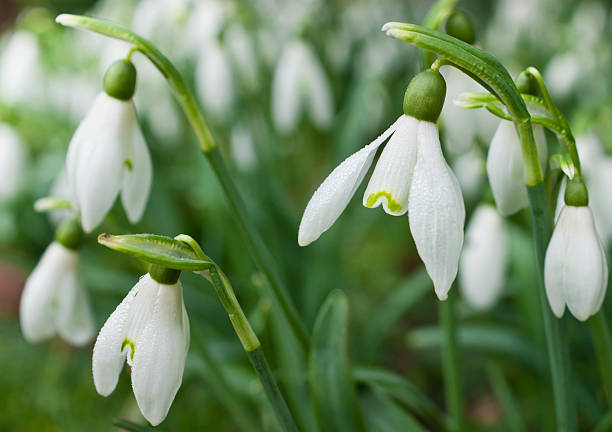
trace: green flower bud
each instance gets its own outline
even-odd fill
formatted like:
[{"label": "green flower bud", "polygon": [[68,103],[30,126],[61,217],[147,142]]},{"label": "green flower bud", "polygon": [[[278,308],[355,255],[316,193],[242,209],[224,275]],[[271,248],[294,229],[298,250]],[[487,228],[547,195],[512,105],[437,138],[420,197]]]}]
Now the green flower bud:
[{"label": "green flower bud", "polygon": [[453,11],[445,23],[445,32],[449,35],[465,42],[469,44],[473,44],[475,40],[475,32],[471,20],[468,15],[460,11]]},{"label": "green flower bud", "polygon": [[81,243],[83,235],[83,232],[79,222],[76,218],[72,218],[62,222],[56,230],[55,233],[55,240],[65,247],[74,250],[78,249]]},{"label": "green flower bud", "polygon": [[526,71],[522,71],[518,76],[515,81],[515,83],[519,91],[524,94],[537,95],[538,90],[538,86],[536,81],[534,77],[530,74],[526,73]]},{"label": "green flower bud", "polygon": [[575,177],[573,179],[568,181],[567,184],[564,197],[566,205],[577,207],[587,206],[589,201],[588,196],[588,191],[584,183],[581,178]]},{"label": "green flower bud", "polygon": [[154,264],[151,264],[149,270],[149,274],[153,280],[159,283],[167,285],[171,285],[175,284],[178,280],[181,272],[180,270],[166,268],[166,267]]},{"label": "green flower bud", "polygon": [[441,74],[437,71],[429,69],[420,73],[413,77],[408,86],[405,93],[403,105],[403,110],[406,115],[417,119],[436,123],[444,103],[446,91],[446,84]]},{"label": "green flower bud", "polygon": [[104,90],[109,96],[126,101],[131,99],[135,92],[136,78],[137,73],[133,64],[128,59],[123,59],[115,62],[109,66],[105,73],[103,83]]}]

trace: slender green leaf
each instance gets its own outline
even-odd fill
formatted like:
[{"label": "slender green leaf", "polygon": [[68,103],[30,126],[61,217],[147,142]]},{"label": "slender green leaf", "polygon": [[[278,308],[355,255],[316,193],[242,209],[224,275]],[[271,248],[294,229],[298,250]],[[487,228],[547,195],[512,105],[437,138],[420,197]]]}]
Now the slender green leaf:
[{"label": "slender green leaf", "polygon": [[357,401],[355,385],[353,381],[351,365],[348,356],[348,300],[342,291],[336,290],[331,292],[322,307],[315,322],[312,341],[309,372],[316,410],[319,421],[319,427],[321,431],[345,432],[365,431],[365,427]]},{"label": "slender green leaf", "polygon": [[491,385],[498,401],[502,407],[507,430],[510,432],[523,432],[527,430],[522,418],[520,409],[500,366],[492,362],[488,367],[488,374]]},{"label": "slender green leaf", "polygon": [[382,393],[374,392],[361,399],[361,404],[365,414],[367,425],[367,430],[371,432],[395,432],[399,431],[422,432],[426,432],[426,430],[417,420],[404,410],[392,399],[386,396]]}]

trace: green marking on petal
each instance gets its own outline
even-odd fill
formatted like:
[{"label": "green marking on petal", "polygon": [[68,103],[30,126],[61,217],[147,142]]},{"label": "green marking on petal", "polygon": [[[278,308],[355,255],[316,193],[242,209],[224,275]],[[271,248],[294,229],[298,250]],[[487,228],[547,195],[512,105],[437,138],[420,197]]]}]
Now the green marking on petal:
[{"label": "green marking on petal", "polygon": [[131,349],[130,356],[131,361],[133,361],[135,350],[135,343],[127,338],[125,338],[122,343],[121,348],[122,353],[126,345],[129,345]]},{"label": "green marking on petal", "polygon": [[133,167],[133,163],[131,159],[127,158],[124,160],[124,164],[129,171],[132,171]]},{"label": "green marking on petal", "polygon": [[366,207],[371,207],[377,202],[380,197],[385,197],[387,200],[387,207],[389,211],[394,212],[398,212],[402,210],[402,205],[397,202],[392,196],[391,193],[384,191],[380,191],[369,195],[366,201]]}]

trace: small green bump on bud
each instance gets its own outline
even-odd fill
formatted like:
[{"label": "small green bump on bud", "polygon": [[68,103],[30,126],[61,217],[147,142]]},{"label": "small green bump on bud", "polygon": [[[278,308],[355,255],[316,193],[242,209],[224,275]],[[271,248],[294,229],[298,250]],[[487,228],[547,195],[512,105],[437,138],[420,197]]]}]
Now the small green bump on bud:
[{"label": "small green bump on bud", "polygon": [[135,90],[137,72],[134,66],[128,59],[122,59],[115,62],[109,66],[105,73],[103,83],[104,90],[108,95],[117,99],[125,101],[129,100],[133,97]]},{"label": "small green bump on bud", "polygon": [[566,205],[577,207],[587,206],[589,201],[588,196],[588,191],[583,181],[579,177],[574,177],[573,179],[568,181],[567,184],[564,197]]},{"label": "small green bump on bud", "polygon": [[178,280],[181,272],[180,270],[166,268],[166,267],[154,264],[151,264],[149,270],[149,274],[153,280],[159,283],[167,285],[171,285],[175,284]]},{"label": "small green bump on bud", "polygon": [[65,247],[74,250],[78,249],[81,243],[83,235],[83,231],[77,218],[72,218],[64,221],[59,225],[55,232],[55,240]]},{"label": "small green bump on bud", "polygon": [[445,32],[449,35],[465,42],[469,44],[473,44],[475,40],[475,34],[471,19],[467,14],[461,11],[453,11],[445,23]]},{"label": "small green bump on bud", "polygon": [[518,76],[515,81],[516,86],[520,93],[533,95],[537,95],[538,90],[538,86],[536,81],[534,77],[530,73],[529,75],[526,71],[522,71]]},{"label": "small green bump on bud", "polygon": [[437,71],[429,69],[414,76],[407,87],[404,98],[403,107],[405,115],[421,120],[436,123],[444,103],[446,92],[446,84],[441,74]]}]

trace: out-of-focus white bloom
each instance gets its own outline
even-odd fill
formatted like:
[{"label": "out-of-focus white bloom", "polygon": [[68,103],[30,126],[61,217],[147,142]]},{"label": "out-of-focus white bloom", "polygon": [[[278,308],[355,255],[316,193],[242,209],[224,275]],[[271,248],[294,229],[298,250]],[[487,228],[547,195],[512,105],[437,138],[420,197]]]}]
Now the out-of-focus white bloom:
[{"label": "out-of-focus white bloom", "polygon": [[328,80],[324,70],[311,47],[303,41],[294,40],[286,46],[277,65],[273,78],[272,89],[272,116],[277,129],[282,133],[288,133],[294,131],[303,109],[307,112],[314,125],[320,129],[327,129],[331,124],[334,113],[333,98]]},{"label": "out-of-focus white bloom", "polygon": [[240,25],[232,25],[224,32],[224,39],[233,61],[237,68],[239,76],[249,89],[253,90],[257,88],[259,83],[257,60],[251,37],[247,33]]},{"label": "out-of-focus white bloom", "polygon": [[69,146],[66,163],[68,181],[72,191],[73,206],[81,212],[81,220],[84,231],[90,232],[100,224],[111,207],[120,191],[122,204],[131,223],[135,223],[141,218],[146,205],[152,180],[152,166],[149,151],[139,126],[134,105],[131,100],[124,101],[108,96],[104,91],[97,96],[92,107],[75,132]]},{"label": "out-of-focus white bloom", "polygon": [[94,324],[90,308],[88,296],[77,274],[79,257],[77,252],[66,247],[57,242],[53,242],[44,253],[39,262],[27,280],[22,295],[20,305],[20,325],[25,338],[28,342],[35,343],[48,339],[57,334],[67,341],[74,345],[83,345],[92,339],[94,332]]},{"label": "out-of-focus white bloom", "polygon": [[[528,200],[525,184],[524,166],[520,142],[514,125],[511,121],[502,120],[499,125],[491,142],[487,159],[487,170],[489,181],[498,210],[504,216],[510,215],[527,206]],[[542,169],[546,169],[547,154],[546,141],[542,127],[536,125],[533,129]]]},{"label": "out-of-focus white bloom", "polygon": [[557,317],[562,317],[566,304],[570,311],[577,319],[584,321],[597,312],[604,300],[608,278],[608,270],[605,253],[596,230],[592,213],[588,206],[578,207],[566,205],[562,210],[547,249],[545,261],[545,284],[547,297],[552,310]]},{"label": "out-of-focus white bloom", "polygon": [[456,105],[454,101],[458,99],[461,94],[467,92],[486,92],[485,89],[464,73],[451,66],[444,66],[439,69],[447,84],[447,91],[444,111],[441,116],[444,134],[444,145],[451,155],[460,155],[466,153],[473,147],[475,138],[479,138],[486,142],[490,140],[497,125],[497,119],[484,110],[467,109]]},{"label": "out-of-focus white bloom", "polygon": [[550,91],[555,97],[566,97],[574,89],[575,85],[582,74],[585,65],[578,54],[571,52],[560,54],[553,57],[547,65],[544,74],[545,80]]},{"label": "out-of-focus white bloom", "polygon": [[20,192],[24,177],[26,165],[26,149],[23,142],[20,137],[14,129],[8,125],[0,123],[0,202],[10,200],[16,196]]},{"label": "out-of-focus white bloom", "polygon": [[200,0],[193,3],[185,28],[185,32],[181,34],[180,45],[184,46],[186,53],[195,56],[200,56],[202,52],[202,47],[213,41],[219,34],[228,17],[227,7],[230,7],[230,2],[219,1],[215,0]]},{"label": "out-of-focus white bloom", "polygon": [[463,240],[463,231],[465,212],[461,191],[457,180],[442,155],[436,124],[402,115],[393,125],[374,141],[346,159],[329,175],[316,191],[306,207],[299,229],[298,242],[302,247],[314,241],[333,224],[343,211],[368,171],[377,150],[390,135],[391,137],[380,156],[364,194],[363,203],[365,207],[377,207],[382,204],[386,213],[397,216],[408,212],[410,227],[418,252],[433,282],[437,296],[442,300],[446,299],[452,282],[455,278]]},{"label": "out-of-focus white bloom", "polygon": [[482,186],[485,170],[485,164],[482,154],[476,149],[472,149],[472,150],[458,157],[453,161],[452,166],[454,172],[461,187],[464,198],[468,201],[475,200]]},{"label": "out-of-focus white bloom", "polygon": [[34,35],[22,30],[17,30],[9,37],[0,57],[0,100],[14,103],[21,102],[41,104],[44,94],[43,73],[41,69],[39,45]]},{"label": "out-of-focus white bloom", "polygon": [[253,170],[256,166],[258,162],[252,135],[246,127],[236,126],[231,130],[230,149],[232,157],[239,169],[246,172]]},{"label": "out-of-focus white bloom", "polygon": [[466,229],[466,236],[459,266],[459,286],[466,301],[475,308],[484,309],[492,307],[498,299],[503,288],[507,258],[506,241],[506,230],[505,221],[493,206],[487,205],[480,205],[475,211]]},{"label": "out-of-focus white bloom", "polygon": [[110,316],[100,331],[93,350],[92,366],[94,382],[97,392],[106,397],[116,388],[120,373],[126,360],[132,369],[131,375],[133,391],[142,414],[154,426],[162,422],[166,416],[182,381],[185,360],[189,345],[189,322],[183,299],[181,281],[169,285],[157,282],[148,274],[141,278]]},{"label": "out-of-focus white bloom", "polygon": [[71,120],[76,121],[82,119],[87,112],[97,94],[99,83],[96,81],[88,78],[87,76],[71,75],[66,74],[54,77],[50,80],[48,88],[48,104],[54,109],[63,114],[67,114]]},{"label": "out-of-focus white bloom", "polygon": [[215,41],[209,44],[203,50],[197,65],[196,76],[196,81],[198,93],[205,109],[214,115],[222,119],[227,119],[230,113],[234,100],[234,82],[231,67],[227,55],[218,43]]},{"label": "out-of-focus white bloom", "polygon": [[590,206],[592,209],[596,223],[597,231],[605,243],[612,241],[612,203],[610,200],[610,185],[612,185],[612,157],[604,153],[601,143],[598,138],[593,132],[576,138],[577,147],[590,197]]}]

